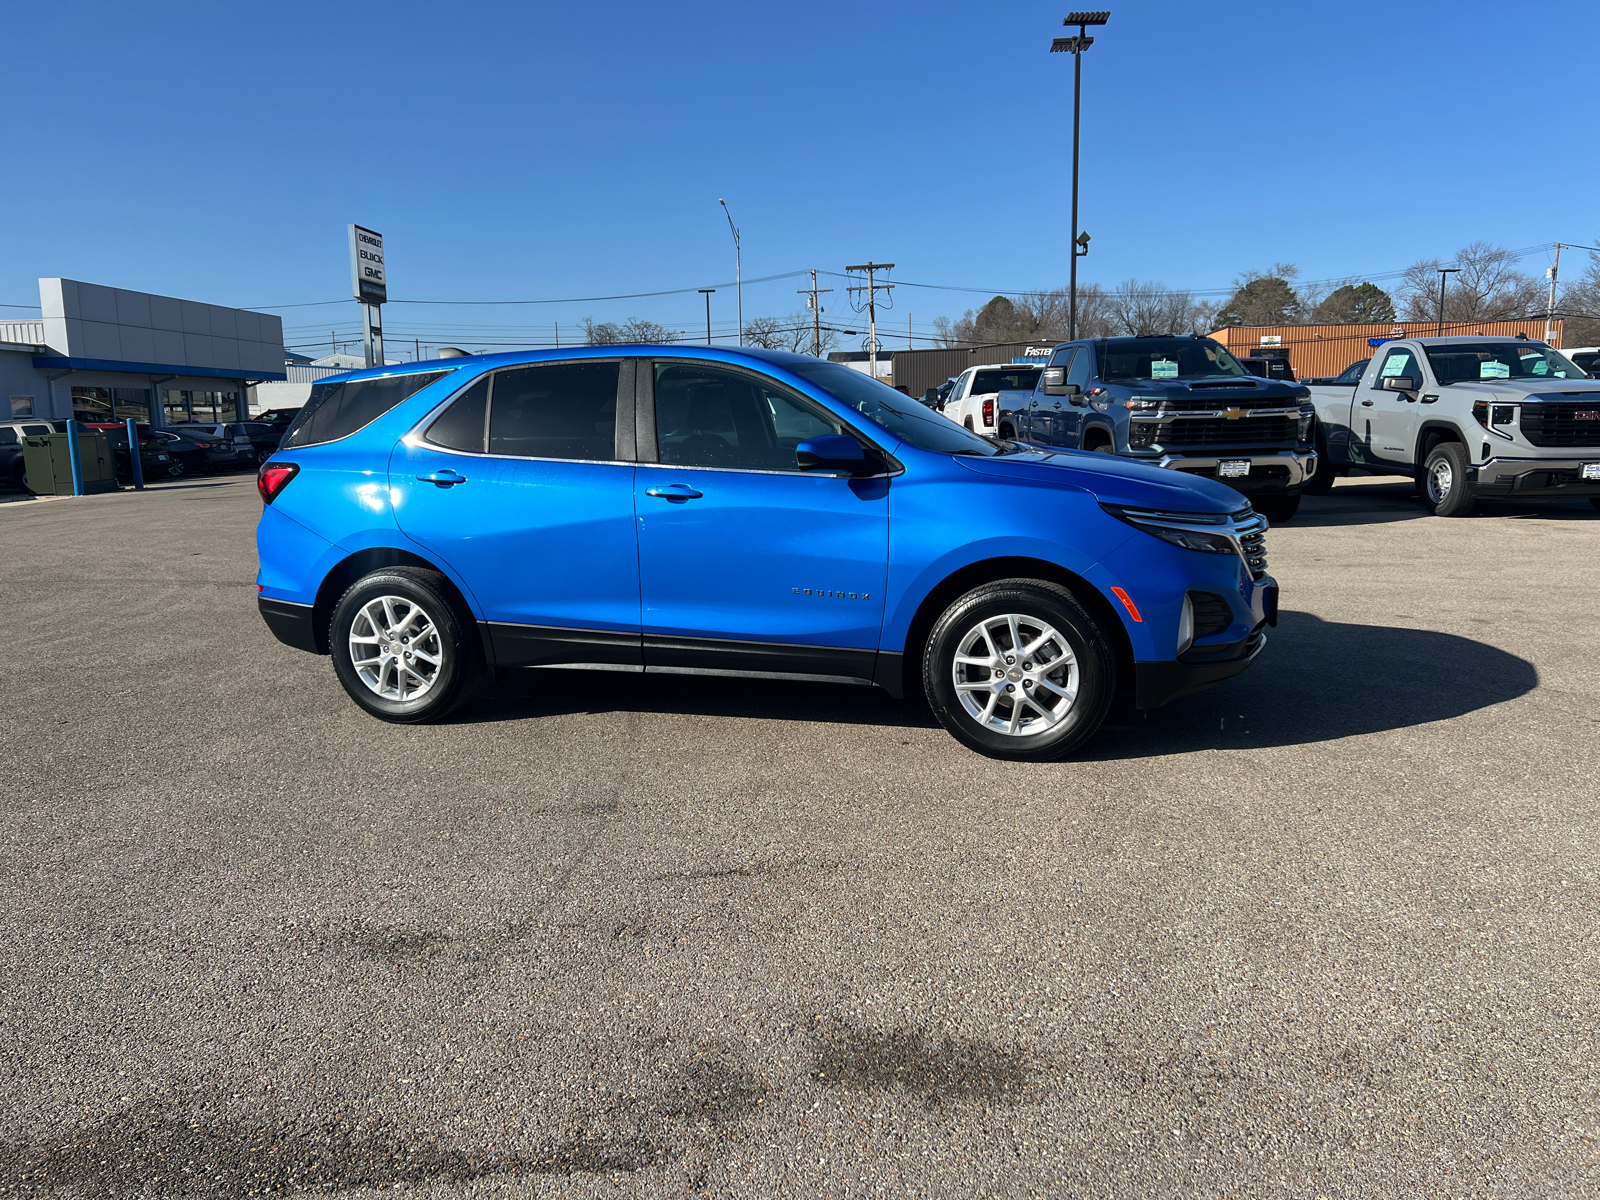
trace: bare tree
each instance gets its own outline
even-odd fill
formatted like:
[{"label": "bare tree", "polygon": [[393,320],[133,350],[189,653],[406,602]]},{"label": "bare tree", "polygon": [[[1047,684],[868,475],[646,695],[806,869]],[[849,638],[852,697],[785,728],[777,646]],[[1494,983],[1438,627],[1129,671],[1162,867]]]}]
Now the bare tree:
[{"label": "bare tree", "polygon": [[1558,312],[1564,319],[1563,344],[1567,346],[1589,346],[1600,344],[1600,256],[1591,252],[1586,270],[1579,279],[1563,288],[1559,297]]},{"label": "bare tree", "polygon": [[[1399,290],[1406,320],[1464,322],[1514,319],[1544,312],[1544,290],[1538,281],[1520,270],[1517,257],[1511,250],[1480,241],[1462,248],[1451,263],[1435,259],[1419,260],[1406,269]],[[1447,266],[1460,268],[1448,281],[1442,319],[1439,310],[1439,268]]]},{"label": "bare tree", "polygon": [[1268,271],[1248,270],[1235,281],[1233,295],[1216,313],[1217,323],[1222,326],[1245,325],[1249,326],[1298,324],[1304,322],[1307,309],[1292,282],[1298,275],[1298,267],[1288,263],[1277,263]]},{"label": "bare tree", "polygon": [[632,318],[622,325],[612,322],[597,323],[592,318],[586,317],[581,321],[587,345],[642,344],[665,344],[683,340],[685,335],[680,331],[674,331],[663,325],[643,318]]},{"label": "bare tree", "polygon": [[[1068,288],[1056,288],[1005,296],[996,296],[978,310],[967,310],[959,320],[937,317],[933,323],[941,345],[947,348],[1032,341],[1051,342],[1068,339],[1070,323],[1070,300]],[[1081,337],[1105,336],[1112,324],[1107,296],[1099,285],[1085,284],[1078,288],[1078,330]]]},{"label": "bare tree", "polygon": [[[806,354],[813,354],[815,329],[809,310],[801,310],[781,319],[772,316],[751,318],[745,322],[744,339],[748,346]],[[821,342],[820,351],[824,354],[838,343],[839,335],[835,328],[822,324],[820,334]]]},{"label": "bare tree", "polygon": [[1130,279],[1119,285],[1108,297],[1108,307],[1117,333],[1140,336],[1184,334],[1193,331],[1193,298],[1190,292],[1170,288],[1159,282]]}]

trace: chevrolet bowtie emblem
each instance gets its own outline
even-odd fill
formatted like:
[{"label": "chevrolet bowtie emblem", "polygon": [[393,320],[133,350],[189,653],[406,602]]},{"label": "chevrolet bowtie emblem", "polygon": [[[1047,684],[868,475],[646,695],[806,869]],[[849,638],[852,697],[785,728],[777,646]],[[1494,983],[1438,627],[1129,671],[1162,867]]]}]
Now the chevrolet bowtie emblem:
[{"label": "chevrolet bowtie emblem", "polygon": [[1236,420],[1246,416],[1246,410],[1239,407],[1232,407],[1220,410],[1221,416],[1226,419],[1231,420]]}]

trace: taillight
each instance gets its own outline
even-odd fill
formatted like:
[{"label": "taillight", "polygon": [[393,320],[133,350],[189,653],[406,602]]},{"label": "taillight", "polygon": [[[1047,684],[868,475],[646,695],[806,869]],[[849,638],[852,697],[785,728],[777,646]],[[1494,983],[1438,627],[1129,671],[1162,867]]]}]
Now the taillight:
[{"label": "taillight", "polygon": [[264,503],[270,504],[299,471],[296,463],[269,461],[262,464],[258,471],[257,485],[259,493]]},{"label": "taillight", "polygon": [[985,399],[982,404],[982,422],[986,427],[994,424],[994,399]]}]

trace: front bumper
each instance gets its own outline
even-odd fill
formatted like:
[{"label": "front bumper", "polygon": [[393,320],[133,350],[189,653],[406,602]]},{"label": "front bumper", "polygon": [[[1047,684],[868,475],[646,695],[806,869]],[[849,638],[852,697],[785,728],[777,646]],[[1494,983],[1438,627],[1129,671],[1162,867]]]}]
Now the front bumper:
[{"label": "front bumper", "polygon": [[1600,463],[1600,450],[1591,456],[1578,458],[1548,459],[1492,458],[1475,468],[1476,479],[1469,478],[1477,494],[1488,496],[1522,494],[1588,496],[1600,496],[1600,480],[1582,480],[1583,466]]},{"label": "front bumper", "polygon": [[1135,662],[1135,706],[1141,710],[1160,707],[1173,700],[1213,687],[1245,671],[1264,648],[1267,640],[1265,629],[1258,629],[1242,642],[1232,646],[1208,647],[1201,656],[1192,651],[1177,661],[1151,662]]},{"label": "front bumper", "polygon": [[[1294,493],[1304,488],[1316,470],[1317,456],[1315,451],[1274,451],[1265,453],[1245,450],[1239,452],[1198,455],[1168,452],[1151,461],[1160,467],[1216,480],[1243,493]],[[1251,463],[1249,476],[1223,478],[1218,474],[1221,462],[1247,460]]]}]

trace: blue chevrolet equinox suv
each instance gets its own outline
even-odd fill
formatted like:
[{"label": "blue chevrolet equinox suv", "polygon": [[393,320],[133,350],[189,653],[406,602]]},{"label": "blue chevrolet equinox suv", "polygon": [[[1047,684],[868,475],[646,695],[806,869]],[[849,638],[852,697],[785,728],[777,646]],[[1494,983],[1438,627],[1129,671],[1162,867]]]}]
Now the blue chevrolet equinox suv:
[{"label": "blue chevrolet equinox suv", "polygon": [[265,507],[258,528],[260,614],[282,642],[328,655],[348,696],[376,718],[400,722],[436,721],[462,703],[482,679],[523,667],[700,674],[877,685],[896,697],[920,687],[943,726],[967,746],[996,757],[1037,761],[1065,755],[1095,733],[1119,688],[1145,709],[1237,675],[1257,656],[1276,617],[1278,587],[1265,571],[1264,520],[1226,486],[1102,455],[1032,448],[978,437],[865,374],[842,365],[782,352],[655,346],[605,347],[445,359],[359,372],[319,384],[257,479]]}]

